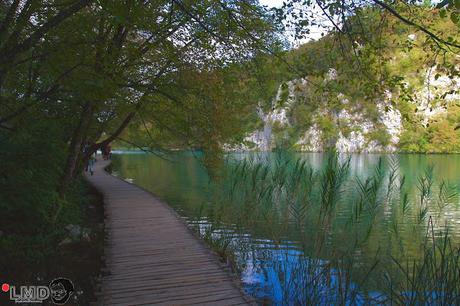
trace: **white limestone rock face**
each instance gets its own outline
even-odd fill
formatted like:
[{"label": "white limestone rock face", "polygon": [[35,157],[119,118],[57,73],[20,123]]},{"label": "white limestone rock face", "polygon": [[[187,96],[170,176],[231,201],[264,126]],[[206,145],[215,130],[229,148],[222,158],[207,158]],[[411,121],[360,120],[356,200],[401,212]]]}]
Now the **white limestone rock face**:
[{"label": "white limestone rock face", "polygon": [[275,114],[271,113],[265,114],[260,106],[257,111],[259,117],[262,121],[264,125],[262,130],[257,130],[253,132],[245,138],[245,141],[254,144],[256,149],[260,151],[271,151],[272,133],[272,127],[273,117],[283,119],[284,113],[279,114]]},{"label": "white limestone rock face", "polygon": [[[383,100],[377,104],[377,108],[380,115],[376,122],[385,127],[389,137],[389,144],[385,146],[380,145],[377,141],[373,140],[369,141],[367,135],[376,129],[376,124],[367,118],[358,111],[350,111],[345,108],[335,115],[335,121],[339,121],[351,131],[345,136],[343,132],[339,130],[334,148],[339,152],[394,152],[397,148],[399,137],[402,131],[402,120],[401,113],[391,105],[391,93],[388,92]],[[318,126],[314,124],[309,129],[299,140],[296,144],[299,150],[304,151],[324,151],[324,146],[322,142],[322,132]],[[314,119],[328,115],[328,110],[323,109],[317,111],[314,115]],[[348,105],[350,102],[343,94],[339,94],[338,97],[344,106]]]},{"label": "white limestone rock face", "polygon": [[337,141],[335,147],[338,152],[357,152],[366,151],[366,141],[365,134],[369,132],[372,128],[372,124],[367,120],[366,121],[360,113],[350,114],[347,110],[343,109],[338,115],[338,119],[345,123],[352,130],[346,138],[340,130]]},{"label": "white limestone rock face", "polygon": [[323,146],[321,138],[322,137],[322,133],[318,126],[315,123],[314,125],[310,127],[306,133],[297,141],[296,145],[299,149],[300,151],[307,152],[319,152],[323,151]]},{"label": "white limestone rock face", "polygon": [[[460,78],[456,77],[451,79],[447,75],[443,75],[437,72],[436,67],[432,67],[427,70],[422,89],[416,92],[414,102],[417,107],[417,113],[422,119],[423,124],[425,127],[433,117],[446,114],[447,110],[446,104],[456,100],[460,100],[460,94],[458,93],[460,86]],[[457,91],[452,93],[448,93],[450,90]]]},{"label": "white limestone rock face", "polygon": [[390,152],[395,152],[400,139],[400,135],[403,131],[402,118],[400,111],[395,108],[389,103],[385,106],[379,105],[380,119],[383,124],[386,128],[386,132],[387,132],[390,138],[390,143],[385,149],[385,151]]},{"label": "white limestone rock face", "polygon": [[[286,127],[290,126],[289,120],[287,116],[287,113],[295,102],[296,97],[299,95],[298,88],[306,87],[307,81],[304,79],[299,79],[286,82],[283,90],[283,85],[279,86],[276,96],[272,102],[272,109],[266,113],[263,112],[262,107],[258,107],[257,112],[258,116],[263,123],[263,128],[249,133],[247,137],[245,137],[244,141],[253,144],[253,149],[261,151],[269,151],[273,149],[272,128],[274,124],[276,124],[281,127]],[[282,101],[282,96],[287,93],[287,97],[286,101]]]},{"label": "white limestone rock face", "polygon": [[[343,94],[339,93],[337,97],[341,105],[341,109],[337,114],[326,108],[326,104],[320,105],[310,114],[312,124],[295,142],[296,149],[300,151],[320,152],[325,150],[323,132],[318,124],[320,118],[326,116],[332,120],[336,126],[338,133],[335,140],[335,147],[338,152],[395,152],[398,148],[400,136],[403,131],[403,121],[401,113],[392,102],[393,97],[391,91],[387,91],[376,103],[378,117],[373,120],[366,118],[366,114],[360,110],[360,101],[351,101]],[[281,128],[288,128],[292,125],[289,115],[294,105],[306,97],[309,89],[308,79],[296,79],[285,83],[279,87],[277,93],[272,102],[272,109],[265,113],[260,106],[257,111],[259,117],[263,124],[263,128],[248,133],[244,143],[237,150],[249,150],[270,151],[274,146],[273,127]],[[424,80],[424,86],[413,94],[418,114],[422,119],[422,124],[426,125],[433,116],[441,115],[446,113],[446,103],[460,100],[459,90],[460,78],[452,79],[445,75],[439,74],[434,67],[427,70]],[[382,127],[388,135],[388,142],[385,146],[375,140],[371,140],[370,135],[374,133],[381,133]],[[331,67],[324,77],[325,83],[337,79],[337,71]],[[416,40],[416,35],[407,38],[411,40]],[[236,148],[225,148],[232,151]],[[454,93],[448,93],[451,89]]]},{"label": "white limestone rock face", "polygon": [[244,143],[238,145],[234,145],[224,144],[224,150],[229,151],[235,151],[239,152],[256,150],[259,151],[271,151],[271,137],[272,129],[271,125],[272,119],[271,121],[272,113],[264,114],[262,109],[260,106],[257,110],[258,115],[264,124],[263,129],[254,131],[248,134],[244,139]]},{"label": "white limestone rock face", "polygon": [[263,151],[269,151],[271,148],[271,135],[270,126],[266,125],[262,131],[257,130],[245,138],[245,141],[249,142],[254,144],[258,150]]},{"label": "white limestone rock face", "polygon": [[[380,146],[376,141],[366,141],[366,134],[372,131],[374,124],[359,113],[352,113],[343,108],[336,116],[336,119],[346,124],[352,130],[346,138],[340,131],[335,146],[338,152],[371,152],[394,151],[399,140],[399,136],[401,129],[401,114],[390,105],[389,102],[383,102],[377,106],[382,114],[380,120],[383,125],[387,127],[391,140],[391,145],[386,147]],[[275,123],[281,127],[287,127],[291,126],[287,114],[298,98],[302,98],[302,89],[308,88],[308,82],[304,79],[288,81],[287,84],[288,96],[286,101],[280,105],[282,90],[282,85],[279,89],[275,98],[272,103],[273,109],[265,114],[259,106],[258,115],[264,125],[263,129],[250,132],[244,141],[253,144],[252,149],[262,151],[269,151],[273,149],[272,128]],[[322,132],[318,125],[315,123],[296,141],[296,148],[301,151],[318,152],[324,151],[325,147],[323,143]],[[328,110],[319,108],[312,114],[313,122],[322,116],[328,116]],[[332,80],[337,77],[335,69],[330,69],[327,75],[328,80]],[[339,94],[338,97],[343,105],[347,106],[350,102],[343,94]],[[252,148],[245,147],[247,150]]]},{"label": "white limestone rock face", "polygon": [[351,131],[349,137],[347,137],[343,136],[342,132],[339,132],[339,137],[336,143],[336,150],[339,152],[358,152],[362,151],[366,143],[365,137],[364,137],[363,133],[355,131]]}]

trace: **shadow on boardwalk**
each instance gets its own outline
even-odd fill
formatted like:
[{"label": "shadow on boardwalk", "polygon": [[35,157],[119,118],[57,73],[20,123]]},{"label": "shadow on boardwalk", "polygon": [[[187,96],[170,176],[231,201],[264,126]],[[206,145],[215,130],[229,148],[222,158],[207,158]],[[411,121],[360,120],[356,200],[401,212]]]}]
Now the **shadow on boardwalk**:
[{"label": "shadow on boardwalk", "polygon": [[101,279],[101,291],[98,304],[105,305],[150,305],[154,304],[175,305],[243,305],[249,303],[232,278],[220,265],[216,256],[200,241],[195,237],[187,227],[169,207],[151,194],[140,188],[108,174],[104,169],[110,163],[106,161],[98,161],[95,165],[95,172],[93,176],[87,175],[88,181],[94,185],[104,196],[106,218],[105,223],[107,239],[105,249],[106,265],[108,274]]}]

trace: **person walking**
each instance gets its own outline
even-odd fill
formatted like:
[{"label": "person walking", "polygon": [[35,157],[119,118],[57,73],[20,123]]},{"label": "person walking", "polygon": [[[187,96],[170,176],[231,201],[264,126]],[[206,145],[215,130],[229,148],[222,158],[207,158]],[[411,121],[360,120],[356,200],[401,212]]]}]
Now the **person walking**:
[{"label": "person walking", "polygon": [[107,147],[108,146],[104,145],[101,147],[101,151],[103,159],[103,160],[107,160]]},{"label": "person walking", "polygon": [[91,176],[94,174],[94,164],[96,160],[95,156],[93,155],[96,153],[93,153],[89,156],[88,161],[88,167],[87,167],[89,171]]},{"label": "person walking", "polygon": [[111,147],[110,142],[106,147],[106,149],[107,159],[111,159],[112,155],[111,157],[112,154],[111,151]]},{"label": "person walking", "polygon": [[[90,154],[85,162],[85,172],[87,172],[89,171],[92,176],[94,173],[94,164],[96,160],[95,155],[95,153],[91,153],[93,154]],[[83,150],[83,154],[84,160],[91,147],[89,143],[88,142],[84,144]]]}]

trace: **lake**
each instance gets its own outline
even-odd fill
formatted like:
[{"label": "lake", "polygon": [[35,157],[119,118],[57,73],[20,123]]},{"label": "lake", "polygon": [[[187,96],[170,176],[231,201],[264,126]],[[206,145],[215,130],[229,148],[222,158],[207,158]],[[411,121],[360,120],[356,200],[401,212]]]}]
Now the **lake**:
[{"label": "lake", "polygon": [[[212,183],[202,164],[199,153],[189,152],[171,153],[164,158],[137,151],[115,151],[113,174],[150,191],[173,207],[211,246],[232,259],[240,274],[244,291],[262,304],[334,304],[344,300],[347,304],[386,303],[396,283],[401,287],[399,293],[413,291],[400,281],[406,277],[403,262],[421,260],[428,243],[441,239],[448,228],[454,247],[460,243],[460,204],[458,195],[460,182],[460,155],[395,155],[361,154],[339,155],[339,163],[349,162],[348,170],[339,191],[337,199],[331,200],[323,195],[327,189],[327,156],[321,153],[292,153],[280,159],[275,153],[232,153],[227,156],[226,167],[239,169],[234,165],[251,159],[256,183],[250,183],[250,174],[243,179],[234,177],[226,183]],[[312,170],[312,176],[318,175],[317,179],[305,179],[309,172],[302,172],[299,177],[284,173],[282,167],[275,168],[269,182],[255,164],[289,164],[289,170],[298,167],[294,161],[304,161]],[[333,208],[326,210],[320,207],[319,203],[333,203]],[[279,187],[288,177],[293,187]],[[396,177],[393,188],[387,188],[392,176]],[[216,194],[219,184],[227,191]],[[381,181],[369,179],[372,175],[381,176]],[[277,181],[275,188],[272,181],[279,177],[287,178]],[[304,185],[296,184],[296,180],[302,181]],[[249,181],[245,186],[241,180]],[[335,185],[333,176],[331,186]]]}]

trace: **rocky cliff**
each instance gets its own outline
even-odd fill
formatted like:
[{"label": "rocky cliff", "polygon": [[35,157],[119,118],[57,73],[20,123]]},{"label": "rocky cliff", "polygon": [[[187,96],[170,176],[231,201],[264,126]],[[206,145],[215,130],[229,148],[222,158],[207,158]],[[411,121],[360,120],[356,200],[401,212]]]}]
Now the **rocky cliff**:
[{"label": "rocky cliff", "polygon": [[[299,151],[319,152],[333,146],[338,152],[394,152],[401,149],[400,138],[407,131],[410,122],[410,129],[428,130],[431,123],[445,119],[452,107],[458,107],[460,100],[459,91],[460,79],[447,77],[436,72],[436,67],[427,68],[417,86],[406,80],[404,86],[411,89],[411,99],[406,103],[400,103],[395,93],[389,90],[373,101],[363,101],[351,98],[339,92],[336,96],[337,102],[333,108],[327,99],[311,105],[309,97],[311,93],[311,85],[307,78],[292,80],[280,85],[277,94],[271,102],[271,109],[264,110],[260,106],[257,111],[261,128],[248,132],[244,142],[229,149],[234,150],[255,150],[268,151],[287,143],[291,149]],[[331,68],[324,78],[324,82],[333,82],[337,75],[336,69]],[[374,110],[372,114],[362,105],[371,103]],[[303,117],[298,114],[302,111],[306,113]],[[411,112],[410,117],[405,113]]]}]

